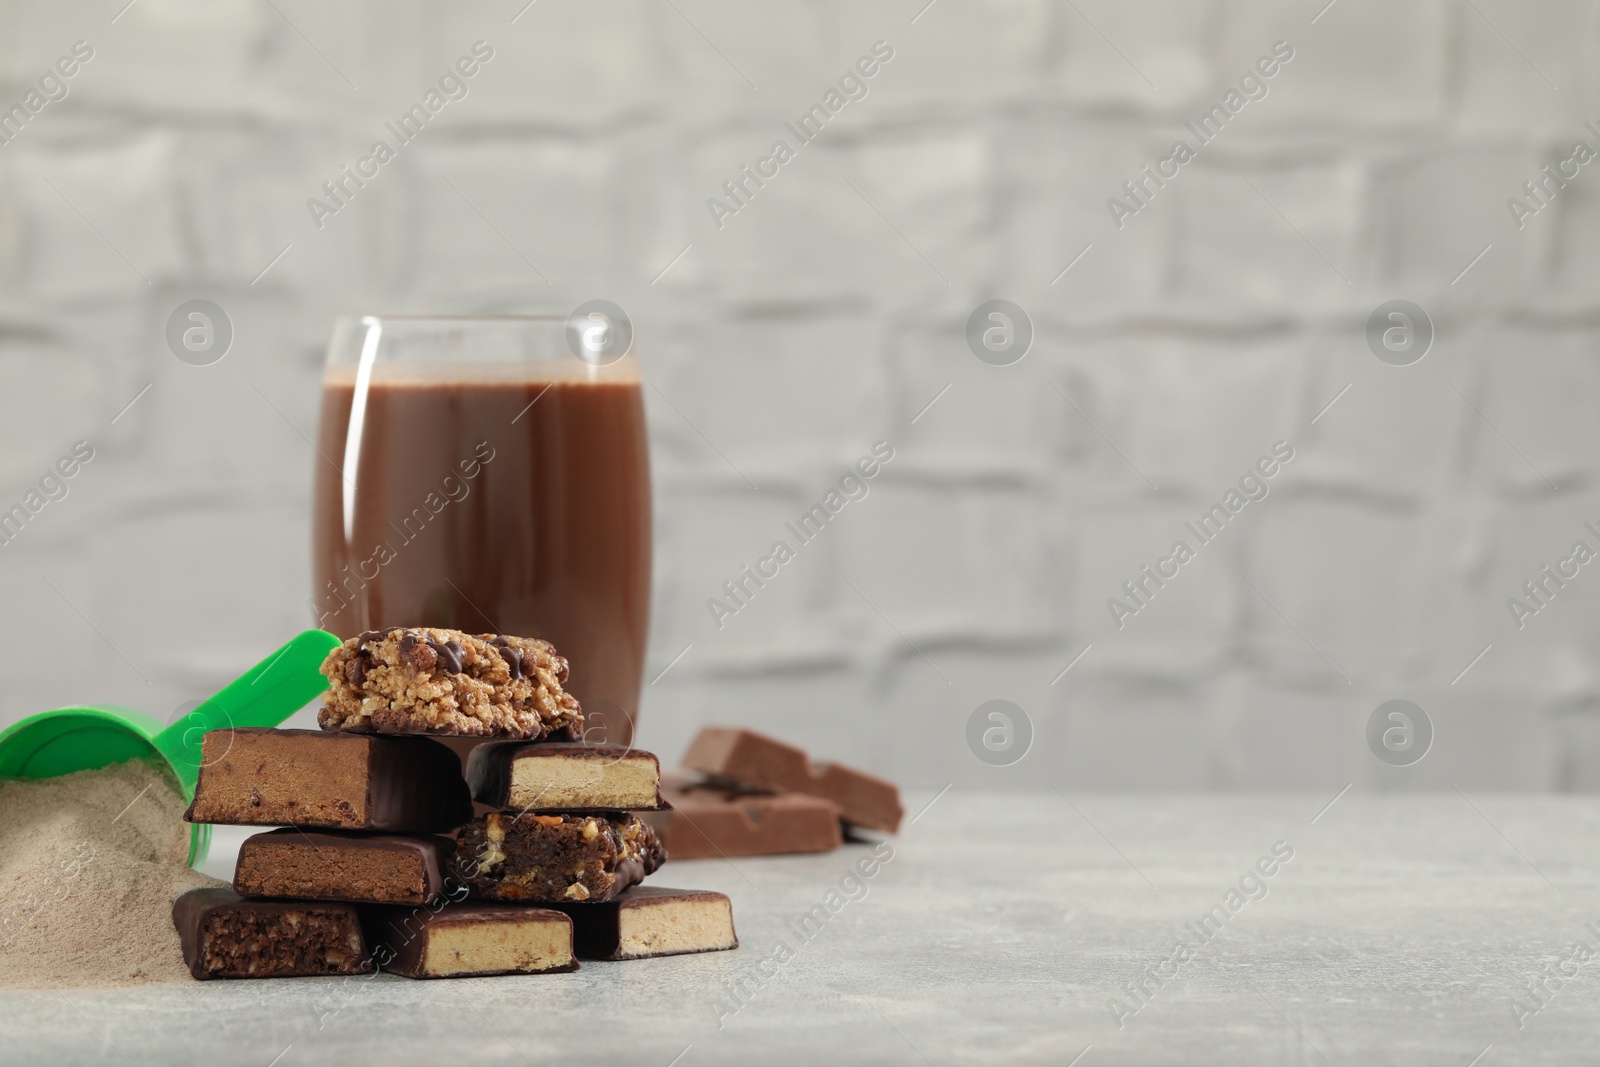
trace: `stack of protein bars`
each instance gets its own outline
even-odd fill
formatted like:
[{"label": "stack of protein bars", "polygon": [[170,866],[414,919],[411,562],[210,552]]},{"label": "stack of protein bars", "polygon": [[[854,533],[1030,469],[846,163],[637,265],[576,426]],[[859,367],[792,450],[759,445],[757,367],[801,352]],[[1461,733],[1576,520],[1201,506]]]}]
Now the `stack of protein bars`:
[{"label": "stack of protein bars", "polygon": [[[279,826],[249,838],[240,849],[233,888],[198,889],[177,898],[173,917],[195,978],[267,977],[388,971],[419,978],[575,970],[579,959],[626,959],[736,948],[730,904],[724,895],[638,886],[667,859],[654,830],[631,812],[661,809],[658,762],[650,753],[577,743],[584,721],[577,701],[563,689],[569,665],[546,641],[428,628],[395,628],[361,634],[332,652],[322,667],[331,687],[319,717],[320,731],[242,728],[206,734],[199,783],[187,818],[194,822]],[[431,736],[481,741],[465,760]]]}]

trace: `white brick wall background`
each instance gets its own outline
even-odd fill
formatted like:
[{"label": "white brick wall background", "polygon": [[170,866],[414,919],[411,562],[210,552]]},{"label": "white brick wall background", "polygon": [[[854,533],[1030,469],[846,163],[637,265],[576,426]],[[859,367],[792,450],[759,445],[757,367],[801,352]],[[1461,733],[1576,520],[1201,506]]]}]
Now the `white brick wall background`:
[{"label": "white brick wall background", "polygon": [[[632,313],[649,383],[658,540],[651,664],[642,717],[642,741],[672,759],[701,722],[748,722],[915,785],[1025,788],[1590,789],[1600,785],[1600,567],[1586,568],[1519,632],[1505,602],[1600,520],[1599,166],[1585,168],[1519,231],[1505,202],[1600,120],[1595,3],[1427,0],[1161,2],[974,0],[738,4],[719,0],[450,4],[153,0],[0,5],[0,98],[8,107],[80,39],[95,55],[0,153],[0,498],[8,507],[80,438],[97,458],[1,552],[3,721],[77,700],[129,703],[166,719],[307,623],[309,494],[319,366],[331,316],[346,311],[557,313],[602,296]],[[880,438],[894,443],[895,460],[769,587],[719,631],[705,603]],[[1281,439],[1296,458],[1120,632],[1105,601]],[[344,210],[316,229],[305,203],[480,39],[495,58]],[[895,53],[856,99],[719,230],[705,202],[770,145],[880,39]],[[1119,231],[1106,203],[1281,40],[1295,57]],[[232,352],[209,368],[180,363],[161,340],[166,315],[194,296],[221,303],[237,329]],[[1380,765],[1362,737],[1371,710],[1399,696],[1424,706],[1437,732],[1432,752],[1408,769]],[[1025,307],[1038,335],[1021,363],[989,367],[967,350],[962,328],[977,303],[997,296]],[[1372,310],[1394,297],[1422,304],[1438,329],[1428,357],[1403,369],[1379,362],[1363,337]],[[1003,769],[976,760],[964,737],[972,710],[997,697],[1025,708],[1036,733],[1028,756]]]}]

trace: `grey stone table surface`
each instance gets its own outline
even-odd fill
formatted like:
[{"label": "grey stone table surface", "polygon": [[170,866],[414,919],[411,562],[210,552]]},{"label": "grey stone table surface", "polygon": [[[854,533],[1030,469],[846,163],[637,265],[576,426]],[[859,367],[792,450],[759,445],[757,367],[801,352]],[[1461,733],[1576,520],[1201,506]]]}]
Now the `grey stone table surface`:
[{"label": "grey stone table surface", "polygon": [[[577,974],[422,982],[389,976],[0,994],[0,1061],[7,1064],[268,1065],[618,1063],[657,1067],[755,1063],[1024,1064],[1437,1065],[1447,1067],[1600,1063],[1600,798],[1479,795],[1222,796],[979,794],[953,790],[910,797],[915,818],[861,877],[872,843],[814,856],[670,863],[654,882],[726,891],[733,899],[742,947],[731,953],[585,966]],[[228,835],[210,863],[228,869]]]}]

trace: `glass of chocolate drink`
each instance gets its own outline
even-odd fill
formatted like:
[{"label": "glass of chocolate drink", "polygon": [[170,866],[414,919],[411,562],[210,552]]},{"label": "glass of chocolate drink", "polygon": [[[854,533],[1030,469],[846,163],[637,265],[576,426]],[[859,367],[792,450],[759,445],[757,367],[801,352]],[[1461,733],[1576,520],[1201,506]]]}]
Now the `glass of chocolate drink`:
[{"label": "glass of chocolate drink", "polygon": [[336,319],[328,349],[315,469],[312,610],[318,625],[344,638],[388,626],[426,626],[548,639],[571,664],[568,688],[584,705],[588,741],[631,742],[645,656],[651,577],[651,492],[641,385],[627,322],[594,312],[577,323],[561,318],[442,318],[367,316]]}]

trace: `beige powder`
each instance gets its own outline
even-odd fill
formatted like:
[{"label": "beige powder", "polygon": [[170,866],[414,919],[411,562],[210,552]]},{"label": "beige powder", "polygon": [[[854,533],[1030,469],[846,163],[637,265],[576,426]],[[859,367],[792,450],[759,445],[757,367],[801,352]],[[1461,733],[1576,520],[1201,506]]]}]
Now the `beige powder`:
[{"label": "beige powder", "polygon": [[0,988],[51,988],[191,981],[171,918],[171,900],[176,893],[198,886],[223,884],[186,867],[190,828],[181,819],[186,804],[154,766],[135,761],[47,780],[0,782]]}]

